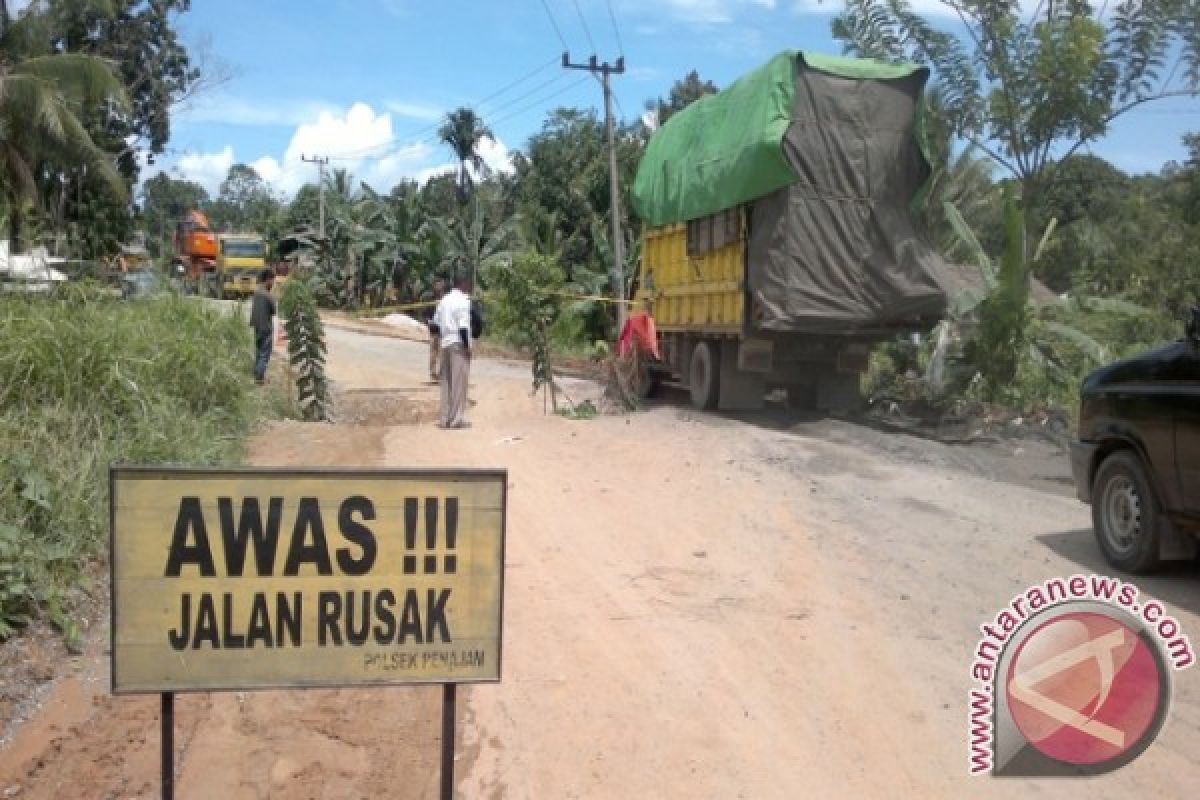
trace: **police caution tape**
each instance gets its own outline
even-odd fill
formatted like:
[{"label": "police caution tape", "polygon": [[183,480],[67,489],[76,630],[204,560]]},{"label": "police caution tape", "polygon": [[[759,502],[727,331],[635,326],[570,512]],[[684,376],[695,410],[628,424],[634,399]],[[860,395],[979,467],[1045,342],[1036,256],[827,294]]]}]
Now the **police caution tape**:
[{"label": "police caution tape", "polygon": [[116,468],[112,476],[112,687],[115,693],[404,683],[493,681],[499,679],[506,477],[503,472],[437,472],[202,471]]}]

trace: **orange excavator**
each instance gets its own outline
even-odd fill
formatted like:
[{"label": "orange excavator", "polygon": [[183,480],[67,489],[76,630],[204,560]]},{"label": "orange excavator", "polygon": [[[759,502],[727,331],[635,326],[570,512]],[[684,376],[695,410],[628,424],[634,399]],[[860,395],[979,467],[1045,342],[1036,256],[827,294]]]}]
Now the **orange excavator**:
[{"label": "orange excavator", "polygon": [[176,269],[182,271],[185,283],[193,293],[220,297],[221,289],[217,266],[218,246],[217,237],[204,214],[196,209],[187,213],[177,226],[174,240]]}]

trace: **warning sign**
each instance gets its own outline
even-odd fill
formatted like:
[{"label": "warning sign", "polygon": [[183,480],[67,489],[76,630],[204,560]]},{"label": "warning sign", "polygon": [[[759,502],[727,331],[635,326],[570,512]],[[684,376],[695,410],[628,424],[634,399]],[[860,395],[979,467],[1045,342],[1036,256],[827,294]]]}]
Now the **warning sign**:
[{"label": "warning sign", "polygon": [[115,693],[498,681],[500,676],[506,475],[503,471],[410,472],[384,471],[197,470],[114,468],[112,472],[112,686]]}]

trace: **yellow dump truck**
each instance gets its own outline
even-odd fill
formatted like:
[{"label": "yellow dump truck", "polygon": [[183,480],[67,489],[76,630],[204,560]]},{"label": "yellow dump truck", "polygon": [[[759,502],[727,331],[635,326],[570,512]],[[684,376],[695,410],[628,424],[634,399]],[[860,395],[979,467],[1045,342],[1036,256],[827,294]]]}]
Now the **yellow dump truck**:
[{"label": "yellow dump truck", "polygon": [[634,309],[649,312],[657,332],[659,357],[650,370],[688,386],[695,407],[733,410],[761,408],[768,391],[783,388],[793,404],[829,410],[851,408],[859,402],[859,383],[873,343],[934,327],[947,305],[942,262],[917,232],[909,209],[931,173],[922,145],[922,92],[928,73],[925,68],[786,51],[718,94],[701,99],[671,118],[651,139],[633,187],[633,205],[645,224]]},{"label": "yellow dump truck", "polygon": [[256,288],[258,276],[266,267],[266,255],[264,237],[251,234],[218,234],[216,268],[222,296],[228,299],[238,299],[247,297],[253,294]]}]

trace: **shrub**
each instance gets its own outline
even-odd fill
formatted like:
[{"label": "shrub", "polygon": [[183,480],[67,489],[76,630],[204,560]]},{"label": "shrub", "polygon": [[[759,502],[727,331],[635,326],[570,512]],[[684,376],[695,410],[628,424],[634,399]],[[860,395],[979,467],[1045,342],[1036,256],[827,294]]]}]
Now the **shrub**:
[{"label": "shrub", "polygon": [[126,302],[72,286],[51,297],[0,295],[0,336],[6,344],[0,354],[0,639],[36,614],[43,613],[70,635],[68,592],[83,579],[85,566],[102,552],[107,536],[107,468],[114,463],[217,465],[238,460],[242,440],[261,411],[278,398],[254,391],[251,370],[253,346],[246,321],[192,300],[171,296]]},{"label": "shrub", "polygon": [[328,387],[324,369],[326,350],[323,327],[314,295],[303,281],[288,281],[284,288],[280,304],[280,308],[288,338],[289,363],[296,374],[296,386],[301,412],[307,420],[319,421],[328,419],[330,402]]}]

